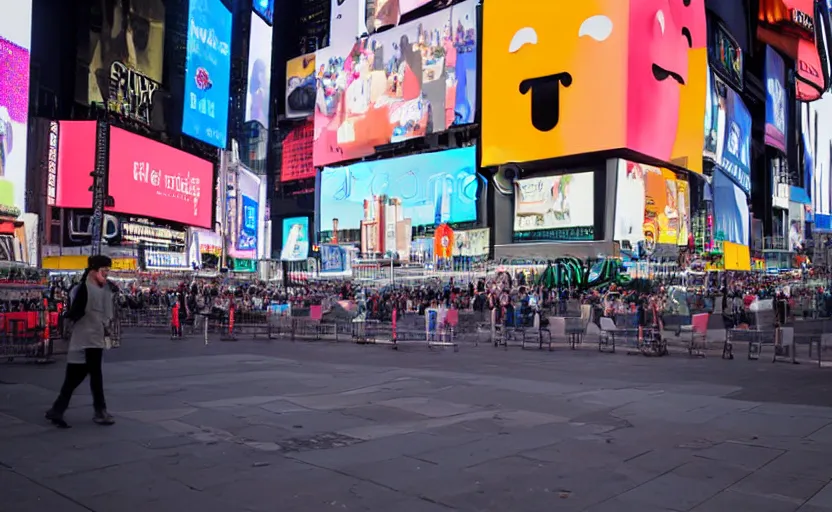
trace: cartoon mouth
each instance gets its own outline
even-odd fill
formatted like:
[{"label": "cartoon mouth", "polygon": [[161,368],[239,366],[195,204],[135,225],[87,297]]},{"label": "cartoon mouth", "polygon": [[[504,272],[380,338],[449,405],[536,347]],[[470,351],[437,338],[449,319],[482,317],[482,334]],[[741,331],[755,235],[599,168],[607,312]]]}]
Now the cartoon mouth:
[{"label": "cartoon mouth", "polygon": [[559,121],[560,93],[560,87],[570,87],[573,80],[570,73],[566,72],[524,80],[519,85],[519,92],[524,95],[531,91],[531,111],[532,125],[540,131],[546,132],[555,128]]},{"label": "cartoon mouth", "polygon": [[652,72],[655,79],[660,82],[672,78],[676,81],[681,85],[685,85],[684,79],[678,74],[671,71],[665,69],[653,63]]}]

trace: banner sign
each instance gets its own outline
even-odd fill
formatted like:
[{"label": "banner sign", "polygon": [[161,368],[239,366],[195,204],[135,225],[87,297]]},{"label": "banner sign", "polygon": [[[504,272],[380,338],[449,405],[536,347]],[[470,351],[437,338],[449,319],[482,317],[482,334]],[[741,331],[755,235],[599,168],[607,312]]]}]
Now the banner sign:
[{"label": "banner sign", "polygon": [[109,110],[146,124],[150,124],[150,118],[154,93],[161,88],[161,84],[118,61],[114,61],[110,68],[110,77],[108,105]]}]

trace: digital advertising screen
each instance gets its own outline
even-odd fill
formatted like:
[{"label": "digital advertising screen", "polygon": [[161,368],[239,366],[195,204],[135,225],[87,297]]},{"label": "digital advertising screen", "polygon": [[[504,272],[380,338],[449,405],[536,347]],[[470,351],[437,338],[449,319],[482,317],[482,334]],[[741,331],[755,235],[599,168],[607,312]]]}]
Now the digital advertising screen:
[{"label": "digital advertising screen", "polygon": [[89,174],[95,167],[96,131],[96,121],[59,121],[59,131],[55,206],[62,208],[87,209],[92,207],[92,195],[88,188],[92,183],[92,179]]},{"label": "digital advertising screen", "polygon": [[320,166],[367,156],[373,154],[375,146],[397,142],[445,130],[452,125],[468,124],[474,121],[476,101],[476,0],[468,0],[454,6],[356,42],[354,38],[340,44],[333,44],[316,52],[316,66],[319,74],[314,120],[315,125],[314,164]]},{"label": "digital advertising screen", "polygon": [[245,121],[257,121],[263,129],[267,130],[269,126],[269,109],[272,43],[272,27],[258,16],[252,16],[249,46],[248,71],[248,86],[246,100],[246,110]]},{"label": "digital advertising screen", "polygon": [[281,260],[286,261],[303,261],[308,257],[309,251],[309,217],[295,217],[283,219],[283,236],[281,252]]},{"label": "digital advertising screen", "polygon": [[20,214],[25,211],[25,197],[27,166],[27,150],[30,62],[32,7],[32,0],[23,0],[6,9],[0,17],[0,204],[5,210],[18,209]]},{"label": "digital advertising screen", "polygon": [[428,4],[432,0],[376,0],[375,4],[373,9],[367,8],[367,27],[371,33],[384,27],[398,25],[400,20],[400,17]]},{"label": "digital advertising screen", "polygon": [[[635,0],[601,0],[575,3],[565,10],[562,3],[548,0],[527,0],[519,9],[517,0],[491,0],[483,3],[482,81],[482,166],[492,166],[515,162],[527,162],[625,148],[664,162],[678,162],[690,170],[701,173],[703,138],[702,120],[707,84],[707,29],[704,0],[663,2]],[[660,64],[654,62],[661,55]]]},{"label": "digital advertising screen", "polygon": [[270,24],[272,24],[274,19],[274,0],[252,0],[252,7],[255,12],[261,16]]},{"label": "digital advertising screen", "polygon": [[259,208],[257,200],[243,195],[241,203],[241,219],[237,247],[239,250],[246,251],[257,249]]},{"label": "digital advertising screen", "polygon": [[786,74],[786,67],[783,59],[771,46],[766,46],[766,64],[765,68],[766,102],[765,143],[785,153],[786,151],[788,107],[787,91],[785,86]]},{"label": "digital advertising screen", "polygon": [[236,234],[229,238],[228,254],[234,258],[247,259],[257,259],[257,253],[262,213],[260,205],[260,191],[262,183],[261,177],[240,166],[236,174],[236,187],[229,189],[229,199],[227,203],[229,210],[229,231]]},{"label": "digital advertising screen", "polygon": [[641,241],[648,251],[657,244],[686,245],[689,231],[689,194],[687,182],[677,179],[674,172],[656,167],[623,160],[619,160],[618,169],[614,235],[616,241],[628,241],[634,250]]},{"label": "digital advertising screen", "polygon": [[348,255],[346,249],[342,246],[326,244],[321,246],[320,250],[321,254],[321,272],[325,273],[338,272],[342,272],[346,271]]},{"label": "digital advertising screen", "polygon": [[165,0],[133,0],[129,2],[114,1],[94,2],[95,26],[89,30],[85,44],[79,44],[77,57],[81,70],[75,97],[78,102],[85,105],[93,103],[108,104],[112,110],[122,110],[117,102],[120,78],[130,76],[146,87],[155,87],[163,81],[165,29]]},{"label": "digital advertising screen", "polygon": [[355,43],[356,39],[367,33],[366,20],[367,0],[325,0],[331,2],[330,14],[329,47],[337,46],[341,47],[350,46]]},{"label": "digital advertising screen", "polygon": [[[111,212],[166,220],[198,227],[212,227],[212,209],[214,164],[174,148],[119,128],[110,127],[108,194],[114,197],[115,207],[106,209]],[[89,173],[95,166],[96,138],[96,121],[60,121],[55,206],[64,208],[87,209],[92,208],[92,194],[90,190],[93,180]]]},{"label": "digital advertising screen", "polygon": [[411,227],[434,226],[444,223],[472,222],[477,220],[478,201],[485,183],[476,173],[476,147],[463,148],[376,161],[364,162],[344,167],[324,168],[320,178],[320,219],[322,240],[330,240],[336,230],[360,230],[363,226],[378,226],[384,221],[409,223]]},{"label": "digital advertising screen", "polygon": [[[162,219],[191,226],[207,228],[212,227],[212,209],[214,165],[210,162],[171,147],[115,127],[110,127],[110,138],[108,182],[108,192],[115,202],[114,212]],[[89,183],[93,179],[87,174]]]},{"label": "digital advertising screen", "polygon": [[714,224],[716,240],[730,242],[746,246],[749,244],[750,224],[750,217],[746,194],[723,170],[719,169],[714,171],[713,180]]},{"label": "digital advertising screen", "polygon": [[535,241],[572,241],[595,240],[594,227],[594,172],[581,173],[516,180],[515,185],[515,203],[514,242]]},{"label": "digital advertising screen", "polygon": [[[724,117],[724,124],[720,126],[721,136],[717,146],[717,165],[730,176],[745,193],[751,193],[751,141],[752,119],[750,112],[739,94],[729,87],[725,86],[721,88],[724,92],[724,96],[719,96],[720,108]],[[716,78],[717,84],[720,80]]]},{"label": "digital advertising screen", "polygon": [[315,53],[310,53],[287,61],[286,82],[286,118],[293,118],[306,117],[312,115],[315,106],[316,96]]},{"label": "digital advertising screen", "polygon": [[315,178],[316,170],[313,164],[312,152],[314,132],[314,127],[311,120],[305,120],[292,127],[283,142],[281,158],[280,181],[285,182],[297,180]]},{"label": "digital advertising screen", "polygon": [[185,84],[182,129],[183,133],[203,142],[222,148],[226,147],[227,139],[231,57],[230,50],[232,31],[232,15],[221,0],[190,0],[188,28],[187,53],[185,71]]}]

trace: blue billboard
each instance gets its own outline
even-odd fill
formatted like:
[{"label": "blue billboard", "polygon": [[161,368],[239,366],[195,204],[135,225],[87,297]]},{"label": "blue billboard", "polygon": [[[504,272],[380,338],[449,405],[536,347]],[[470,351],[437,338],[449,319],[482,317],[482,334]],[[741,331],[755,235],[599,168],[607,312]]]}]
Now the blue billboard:
[{"label": "blue billboard", "polygon": [[787,141],[788,93],[786,86],[786,67],[783,59],[771,46],[766,46],[766,103],[765,144],[780,150],[785,153]]},{"label": "blue billboard", "polygon": [[308,217],[295,217],[283,219],[283,240],[281,252],[281,259],[284,261],[303,261],[308,257],[309,251],[309,221]]},{"label": "blue billboard", "polygon": [[746,194],[750,193],[751,186],[750,171],[750,157],[752,118],[750,113],[739,95],[729,87],[725,87],[726,95],[720,99],[724,102],[722,107],[725,117],[724,141],[721,147],[722,151],[718,163],[719,167],[726,172]]},{"label": "blue billboard", "polygon": [[735,180],[722,170],[718,169],[714,172],[713,182],[714,223],[716,239],[742,245],[749,246],[750,216],[746,193],[736,184]]},{"label": "blue billboard", "polygon": [[264,18],[270,25],[273,23],[274,5],[274,0],[253,0],[252,5],[254,11]]},{"label": "blue billboard", "polygon": [[221,148],[226,148],[229,102],[232,24],[232,15],[221,0],[190,0],[189,10],[185,84],[182,129],[183,133],[196,139]]},{"label": "blue billboard", "polygon": [[383,160],[363,162],[343,167],[325,168],[321,174],[320,197],[320,221],[322,226],[330,226],[336,218],[339,230],[359,230],[363,221],[374,221],[385,214],[378,209],[384,205],[396,207],[400,218],[394,220],[411,220],[411,227],[434,226],[444,223],[459,223],[477,221],[479,195],[484,188],[484,181],[476,173],[476,146]]},{"label": "blue billboard", "polygon": [[258,237],[258,201],[244,195],[242,199],[240,226],[237,245],[237,250],[244,251],[256,250]]}]

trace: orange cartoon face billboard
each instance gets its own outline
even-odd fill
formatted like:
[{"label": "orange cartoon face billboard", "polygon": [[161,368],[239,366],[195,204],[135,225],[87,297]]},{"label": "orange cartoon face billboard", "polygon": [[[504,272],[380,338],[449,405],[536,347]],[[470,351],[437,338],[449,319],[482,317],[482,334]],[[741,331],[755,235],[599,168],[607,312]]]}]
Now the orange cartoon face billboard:
[{"label": "orange cartoon face billboard", "polygon": [[525,0],[519,8],[517,0],[490,0],[484,4],[482,150],[484,166],[533,161],[626,148],[658,160],[675,163],[684,160],[687,168],[700,172],[707,73],[704,0]]}]

